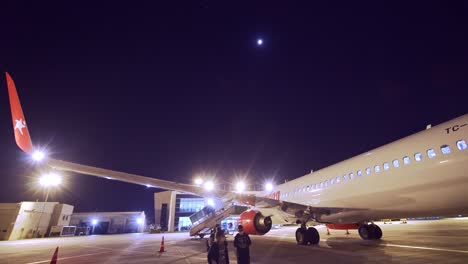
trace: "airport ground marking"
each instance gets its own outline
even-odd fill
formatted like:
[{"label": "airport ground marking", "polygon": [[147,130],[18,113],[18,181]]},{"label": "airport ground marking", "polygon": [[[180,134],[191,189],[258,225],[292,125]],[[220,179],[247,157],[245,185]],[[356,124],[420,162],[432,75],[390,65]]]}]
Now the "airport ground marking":
[{"label": "airport ground marking", "polygon": [[447,249],[439,248],[428,247],[414,246],[405,245],[389,244],[378,244],[378,246],[389,247],[397,247],[401,248],[418,249],[422,250],[441,251],[448,252],[459,253],[468,254],[468,251],[464,250]]},{"label": "airport ground marking", "polygon": [[[59,256],[57,260],[59,261],[69,259],[78,258],[88,256],[98,255],[108,253],[110,252],[99,252],[97,253],[91,253],[78,255],[66,257],[61,257]],[[33,262],[29,262],[25,264],[35,264],[46,263],[50,263],[51,260],[49,259],[40,261]]]}]

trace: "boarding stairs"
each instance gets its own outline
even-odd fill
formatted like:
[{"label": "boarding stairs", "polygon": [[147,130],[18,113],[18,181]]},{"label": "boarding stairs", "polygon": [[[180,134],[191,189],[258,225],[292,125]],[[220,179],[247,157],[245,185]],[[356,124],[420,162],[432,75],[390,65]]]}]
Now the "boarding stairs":
[{"label": "boarding stairs", "polygon": [[239,215],[248,209],[246,206],[232,205],[229,206],[221,209],[217,211],[209,207],[205,207],[198,212],[190,216],[191,221],[192,225],[190,229],[190,236],[200,236],[202,239],[205,235],[209,234],[212,229],[223,220],[232,215]]}]

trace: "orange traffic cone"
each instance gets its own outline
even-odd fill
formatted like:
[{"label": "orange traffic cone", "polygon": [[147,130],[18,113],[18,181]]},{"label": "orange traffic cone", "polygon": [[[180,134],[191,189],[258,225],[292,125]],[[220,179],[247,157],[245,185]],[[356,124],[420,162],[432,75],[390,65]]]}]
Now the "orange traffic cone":
[{"label": "orange traffic cone", "polygon": [[159,252],[161,252],[159,253],[165,252],[164,245],[164,237],[163,235],[162,239]]},{"label": "orange traffic cone", "polygon": [[58,251],[59,247],[57,247],[51,260],[50,264],[55,264],[57,263],[58,255]]}]

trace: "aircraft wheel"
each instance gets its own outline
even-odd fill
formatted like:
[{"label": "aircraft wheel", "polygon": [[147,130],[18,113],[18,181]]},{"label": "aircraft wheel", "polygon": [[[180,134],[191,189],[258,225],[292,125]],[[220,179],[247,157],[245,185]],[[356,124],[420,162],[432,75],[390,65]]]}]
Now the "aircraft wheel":
[{"label": "aircraft wheel", "polygon": [[306,236],[307,230],[306,230],[302,228],[298,228],[296,231],[296,240],[298,245],[307,245],[307,240]]},{"label": "aircraft wheel", "polygon": [[383,233],[381,229],[378,225],[373,224],[369,226],[371,226],[372,227],[373,231],[373,235],[372,239],[378,240],[382,238]]},{"label": "aircraft wheel", "polygon": [[306,244],[309,243],[312,245],[314,245],[318,244],[320,240],[320,236],[317,230],[313,227],[309,227],[307,230],[306,235],[307,240]]},{"label": "aircraft wheel", "polygon": [[374,228],[370,227],[370,225],[361,225],[358,230],[360,237],[365,240],[369,240],[373,239],[374,235]]}]

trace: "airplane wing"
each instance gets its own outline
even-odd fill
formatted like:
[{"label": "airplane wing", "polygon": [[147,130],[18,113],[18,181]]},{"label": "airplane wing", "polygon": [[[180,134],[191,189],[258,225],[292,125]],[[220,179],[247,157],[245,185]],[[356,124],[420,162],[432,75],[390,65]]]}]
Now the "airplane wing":
[{"label": "airplane wing", "polygon": [[[194,194],[203,197],[216,197],[222,199],[226,204],[235,201],[239,203],[253,206],[260,209],[274,211],[290,219],[312,219],[318,221],[324,221],[328,215],[344,213],[356,209],[314,207],[291,202],[277,200],[252,194],[241,194],[230,191],[218,190],[214,190],[207,192],[203,187],[195,185],[181,183],[159,179],[123,172],[116,171],[58,160],[47,158],[45,164],[54,169],[59,170],[73,172],[80,174],[101,177],[112,180],[116,180],[125,182],[164,189],[172,190],[184,193]],[[12,116],[15,139],[18,147],[27,153],[32,154],[33,150],[33,145],[30,137],[29,128],[26,124],[25,117],[21,107],[15,84],[11,76],[6,72],[7,85],[8,89]]]},{"label": "airplane wing", "polygon": [[[132,174],[78,164],[70,162],[52,159],[48,159],[44,162],[49,166],[58,170],[73,172],[81,174],[95,176],[137,184],[171,190],[198,195],[204,197],[208,196],[222,198],[231,192],[220,190],[214,190],[207,192],[203,187],[189,184],[180,183]],[[30,136],[29,129],[26,123],[25,116],[22,109],[16,87],[11,75],[5,72],[11,109],[14,133],[15,139],[17,144],[20,149],[29,154],[33,154],[33,144]]]},{"label": "airplane wing", "polygon": [[213,190],[208,193],[202,186],[181,183],[142,176],[134,174],[117,171],[84,165],[60,160],[48,159],[47,161],[47,165],[57,170],[73,172],[80,174],[100,177],[112,180],[116,180],[136,184],[143,185],[147,187],[154,187],[163,189],[172,190],[184,193],[193,194],[203,197],[212,196],[220,198],[225,196],[231,192],[220,190]]}]

